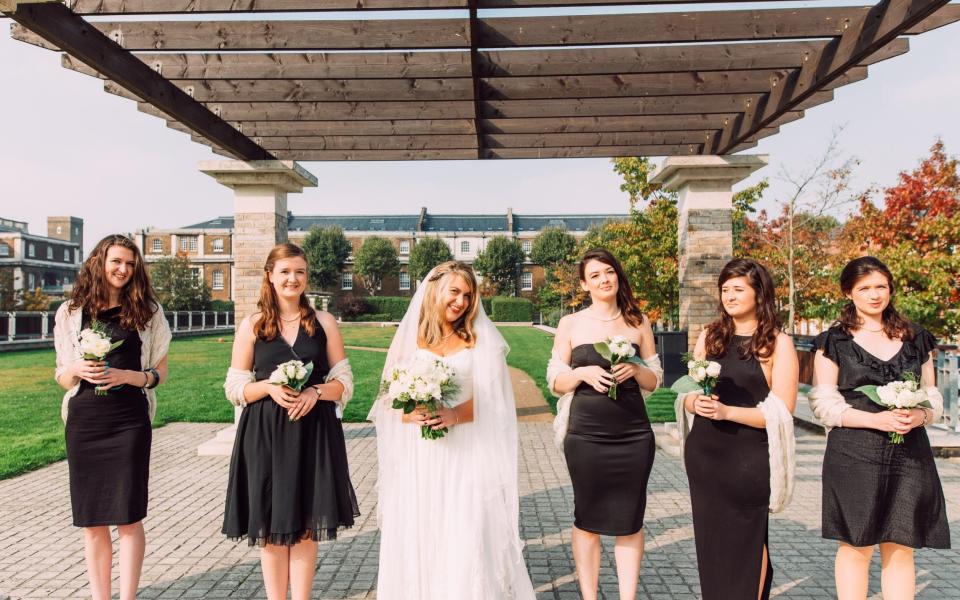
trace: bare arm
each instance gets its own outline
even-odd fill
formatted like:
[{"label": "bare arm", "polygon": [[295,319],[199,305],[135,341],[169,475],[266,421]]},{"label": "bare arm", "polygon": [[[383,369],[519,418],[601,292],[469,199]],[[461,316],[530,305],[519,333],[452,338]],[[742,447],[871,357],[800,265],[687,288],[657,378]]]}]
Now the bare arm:
[{"label": "bare arm", "polygon": [[[772,356],[771,391],[784,401],[791,414],[795,411],[799,373],[799,364],[792,338],[784,333],[780,333],[777,338],[774,352]],[[763,413],[760,408],[735,407],[729,406],[724,410],[726,419],[756,428],[766,428],[766,421]]]},{"label": "bare arm", "polygon": [[[706,330],[705,329],[700,332],[694,349],[693,356],[696,360],[704,360],[706,356],[705,341]],[[689,393],[684,400],[684,407],[687,412],[693,414],[695,413],[695,403],[699,395],[693,393]]]},{"label": "bare arm", "polygon": [[[559,394],[565,394],[573,391],[583,382],[590,384],[594,389],[600,392],[607,392],[610,386],[614,384],[614,377],[607,370],[595,365],[574,368],[567,372],[558,374],[553,383],[553,390]],[[574,315],[569,315],[562,318],[558,324],[557,332],[554,342],[553,351],[559,359],[569,365],[572,359],[572,350],[571,333]]]},{"label": "bare arm", "polygon": [[[345,350],[342,335],[335,319],[329,312],[317,311],[317,318],[323,328],[327,340],[326,351],[329,364],[334,365],[346,358]],[[343,384],[338,381],[334,380],[329,382],[312,386],[320,393],[320,400],[336,401],[340,399],[344,391]]]},{"label": "bare arm", "polygon": [[[814,360],[813,386],[819,386],[823,385],[830,386],[837,386],[839,377],[839,366],[824,355],[822,350],[817,350]],[[851,407],[843,411],[841,418],[842,427],[873,429],[879,429],[877,421],[877,415],[882,413],[871,413]]]},{"label": "bare arm", "polygon": [[[254,346],[256,339],[252,326],[260,314],[255,314],[245,318],[237,329],[232,351],[231,368],[247,371],[253,370]],[[246,384],[243,388],[243,395],[247,404],[259,401],[271,396],[271,392],[281,387],[267,383],[265,380]]]},{"label": "bare arm", "polygon": [[[656,387],[658,382],[656,374],[650,369],[645,366],[632,363],[623,363],[613,366],[612,371],[619,383],[630,377],[634,378],[644,391],[653,391]],[[640,332],[640,358],[650,358],[656,354],[653,332],[648,320],[644,317],[643,322],[639,328]]]}]

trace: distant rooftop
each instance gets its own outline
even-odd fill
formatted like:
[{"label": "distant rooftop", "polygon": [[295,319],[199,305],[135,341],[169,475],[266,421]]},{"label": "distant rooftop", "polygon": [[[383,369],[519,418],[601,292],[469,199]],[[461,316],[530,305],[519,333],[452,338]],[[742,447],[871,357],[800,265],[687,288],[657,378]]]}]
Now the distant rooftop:
[{"label": "distant rooftop", "polygon": [[4,218],[0,218],[0,232],[15,232],[28,233],[28,223]]}]

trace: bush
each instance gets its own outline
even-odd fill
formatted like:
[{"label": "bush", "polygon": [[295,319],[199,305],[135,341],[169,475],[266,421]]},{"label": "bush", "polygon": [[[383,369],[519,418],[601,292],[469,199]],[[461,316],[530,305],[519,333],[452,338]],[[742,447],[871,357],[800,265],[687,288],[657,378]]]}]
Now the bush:
[{"label": "bush", "polygon": [[386,296],[382,297],[371,297],[366,299],[366,301],[372,311],[379,314],[386,314],[389,318],[384,320],[399,321],[404,317],[410,302],[410,297],[405,297]]},{"label": "bush", "polygon": [[481,300],[484,310],[488,317],[492,318],[493,311],[492,306],[492,297],[481,297]]},{"label": "bush", "polygon": [[385,313],[375,313],[371,314],[361,314],[348,319],[344,318],[345,321],[358,322],[377,322],[390,321],[389,315]]},{"label": "bush", "polygon": [[530,300],[524,298],[494,297],[491,302],[493,315],[492,320],[498,322],[532,322],[534,309],[533,304]]},{"label": "bush", "polygon": [[345,320],[351,320],[360,315],[370,312],[371,308],[370,305],[366,299],[358,296],[349,295],[341,297],[337,303],[340,316]]},{"label": "bush", "polygon": [[48,309],[49,312],[53,312],[57,311],[62,304],[68,300],[54,300],[49,302]]},{"label": "bush", "polygon": [[231,312],[235,310],[235,305],[233,301],[227,300],[212,300],[210,310],[220,312]]}]

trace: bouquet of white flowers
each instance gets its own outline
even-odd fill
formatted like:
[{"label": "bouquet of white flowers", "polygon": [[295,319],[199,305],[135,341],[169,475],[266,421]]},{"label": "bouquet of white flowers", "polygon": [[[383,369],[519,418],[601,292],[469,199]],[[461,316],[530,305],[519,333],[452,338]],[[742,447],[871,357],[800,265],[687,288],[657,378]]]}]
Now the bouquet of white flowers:
[{"label": "bouquet of white flowers", "polygon": [[[613,336],[601,342],[594,343],[594,348],[600,355],[611,363],[611,366],[623,363],[631,363],[645,365],[644,361],[636,355],[636,349],[630,340],[624,336]],[[608,396],[612,399],[617,399],[617,385],[615,384],[608,389]]]},{"label": "bouquet of white flowers", "polygon": [[[441,406],[445,406],[445,399],[455,395],[459,388],[454,378],[454,371],[442,361],[421,358],[413,361],[410,366],[405,368],[399,367],[392,369],[381,383],[381,393],[391,401],[394,409],[403,410],[404,414],[409,414],[419,407],[424,408],[431,413],[435,413]],[[434,429],[430,426],[421,426],[421,435],[423,439],[439,439],[447,433],[447,428]]]},{"label": "bouquet of white flowers", "polygon": [[684,356],[687,361],[688,375],[682,377],[675,382],[670,388],[679,394],[685,394],[699,389],[703,389],[703,394],[709,396],[716,385],[721,371],[721,365],[714,361],[698,360],[688,354]]},{"label": "bouquet of white flowers", "polygon": [[[906,373],[903,380],[894,381],[882,386],[871,385],[861,386],[855,390],[863,393],[872,401],[888,410],[919,408],[932,408],[926,391],[920,388],[918,381],[912,373]],[[898,444],[903,443],[904,439],[903,435],[895,432],[888,432],[891,443]]]},{"label": "bouquet of white flowers", "polygon": [[268,382],[272,384],[285,386],[299,392],[307,382],[310,372],[300,360],[292,360],[276,366],[278,367],[270,375]]},{"label": "bouquet of white flowers", "polygon": [[[103,324],[98,321],[94,321],[91,326],[81,331],[79,335],[80,339],[79,345],[80,351],[84,360],[90,360],[103,361],[109,352],[120,346],[123,342],[123,339],[112,344],[110,337]],[[98,387],[94,390],[96,395],[107,395],[107,389],[102,389]],[[116,386],[117,389],[122,386]]]}]

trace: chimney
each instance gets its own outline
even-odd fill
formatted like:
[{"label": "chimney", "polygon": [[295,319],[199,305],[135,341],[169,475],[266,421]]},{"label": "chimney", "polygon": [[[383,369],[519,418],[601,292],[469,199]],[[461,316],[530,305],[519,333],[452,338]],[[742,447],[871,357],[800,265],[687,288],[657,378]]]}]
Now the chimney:
[{"label": "chimney", "polygon": [[514,224],[512,207],[508,207],[506,220],[507,222],[507,228],[506,226],[508,232],[513,233],[514,231]]}]

